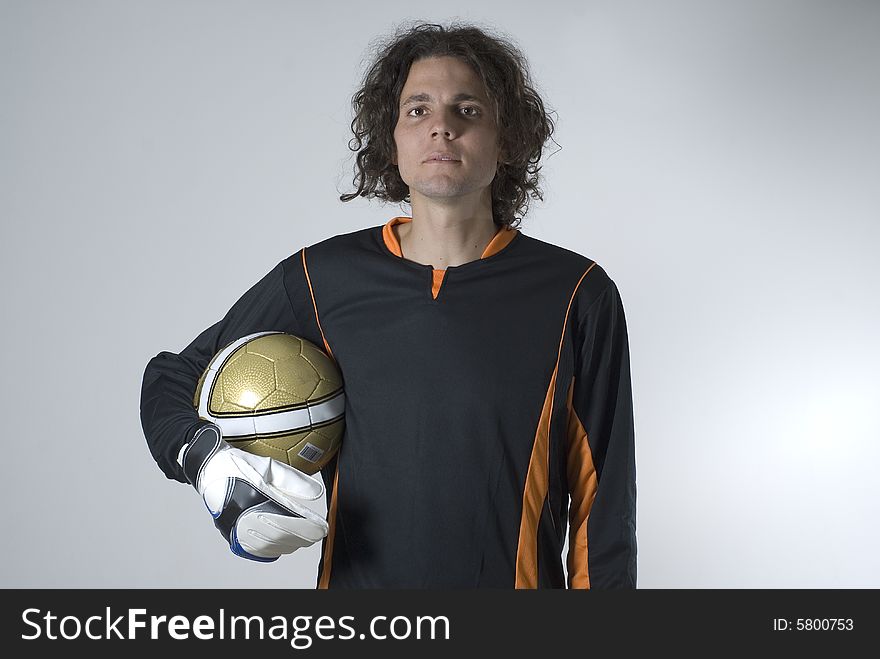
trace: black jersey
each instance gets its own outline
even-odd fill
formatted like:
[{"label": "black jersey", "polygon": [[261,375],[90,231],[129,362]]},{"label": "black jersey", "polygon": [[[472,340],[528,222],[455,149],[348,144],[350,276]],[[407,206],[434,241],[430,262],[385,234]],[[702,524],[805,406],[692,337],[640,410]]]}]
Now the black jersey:
[{"label": "black jersey", "polygon": [[440,270],[404,258],[393,227],[412,218],[395,217],[386,224],[336,236],[300,250],[280,262],[236,302],[221,320],[204,331],[178,354],[162,351],[147,363],[142,386],[141,421],[150,450],[167,477],[186,482],[175,456],[202,423],[191,403],[198,379],[211,358],[232,340],[260,331],[280,330],[300,336],[325,349],[342,372],[346,396],[344,437],[339,453],[320,471],[327,490],[329,534],[323,541],[316,586],[322,588],[566,588],[561,555],[567,526],[569,530],[568,583],[569,588],[636,588],[636,502],[634,429],[628,341],[623,305],[617,286],[600,265],[577,253],[528,236],[517,229],[501,228],[478,260]]}]

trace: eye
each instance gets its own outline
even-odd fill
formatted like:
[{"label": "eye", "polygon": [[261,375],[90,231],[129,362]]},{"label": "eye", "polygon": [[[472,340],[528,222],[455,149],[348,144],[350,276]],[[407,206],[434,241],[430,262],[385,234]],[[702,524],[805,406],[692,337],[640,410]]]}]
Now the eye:
[{"label": "eye", "polygon": [[[474,117],[479,116],[480,112],[479,108],[472,106],[464,106],[459,109],[471,111],[465,113],[465,117],[466,116]],[[413,115],[412,113],[418,110],[423,110],[427,109],[423,106],[417,106],[412,108],[407,112],[407,116],[424,116],[422,115]]]}]

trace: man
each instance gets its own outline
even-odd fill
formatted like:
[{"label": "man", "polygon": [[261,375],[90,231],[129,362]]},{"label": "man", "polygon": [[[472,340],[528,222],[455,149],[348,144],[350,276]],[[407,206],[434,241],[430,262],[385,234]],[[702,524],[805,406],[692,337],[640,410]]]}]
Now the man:
[{"label": "man", "polygon": [[[204,497],[231,549],[246,558],[268,561],[322,539],[318,588],[562,588],[567,585],[560,556],[569,518],[568,586],[574,588],[636,588],[634,433],[628,343],[623,307],[616,285],[599,265],[584,256],[524,235],[514,226],[537,180],[536,156],[553,128],[510,45],[479,30],[422,25],[392,41],[376,61],[356,99],[359,187],[355,195],[411,201],[412,217],[398,216],[383,225],[329,238],[289,256],[239,299],[226,315],[178,354],[162,352],[149,362],[144,376],[141,417],[151,451],[168,477],[193,484]],[[342,371],[346,392],[346,431],[340,451],[321,472],[328,496],[327,520],[316,519],[307,504],[323,493],[321,484],[272,459],[249,456],[226,445],[215,425],[199,419],[190,404],[197,380],[213,354],[238,337],[264,330],[284,330],[324,347]],[[208,482],[229,483],[225,497],[208,494]]]}]

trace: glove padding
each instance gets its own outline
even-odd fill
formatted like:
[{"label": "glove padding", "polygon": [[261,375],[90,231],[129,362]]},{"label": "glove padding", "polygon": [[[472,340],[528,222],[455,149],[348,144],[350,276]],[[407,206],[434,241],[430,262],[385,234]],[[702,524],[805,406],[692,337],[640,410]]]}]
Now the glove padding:
[{"label": "glove padding", "polygon": [[326,520],[301,502],[318,500],[325,491],[322,481],[277,460],[252,454],[233,447],[222,439],[222,432],[216,424],[208,423],[197,430],[191,442],[181,448],[178,458],[188,480],[202,496],[214,519],[215,525],[236,555],[260,562],[271,562],[286,554],[319,541],[327,535],[329,528]]}]

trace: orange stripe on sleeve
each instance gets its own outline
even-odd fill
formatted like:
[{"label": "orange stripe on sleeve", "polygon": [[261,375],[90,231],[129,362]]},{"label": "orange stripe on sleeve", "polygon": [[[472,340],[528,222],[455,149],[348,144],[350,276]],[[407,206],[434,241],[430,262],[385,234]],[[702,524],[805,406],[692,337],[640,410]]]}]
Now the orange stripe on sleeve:
[{"label": "orange stripe on sleeve", "polygon": [[314,308],[316,321],[320,332],[325,349],[328,355],[336,363],[335,357],[333,355],[322,329],[317,308],[315,297],[306,262],[306,249],[302,248],[302,262],[310,293]]}]

